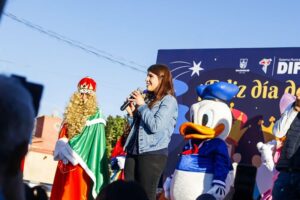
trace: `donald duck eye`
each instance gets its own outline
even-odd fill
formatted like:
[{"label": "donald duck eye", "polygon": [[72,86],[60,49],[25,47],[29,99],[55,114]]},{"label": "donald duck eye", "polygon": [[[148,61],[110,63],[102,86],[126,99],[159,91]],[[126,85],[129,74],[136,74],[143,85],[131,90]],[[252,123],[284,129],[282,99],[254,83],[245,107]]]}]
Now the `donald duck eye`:
[{"label": "donald duck eye", "polygon": [[202,116],[202,125],[208,127],[212,127],[213,123],[213,112],[211,110],[207,110],[207,112],[206,110]]},{"label": "donald duck eye", "polygon": [[207,122],[208,122],[208,118],[207,114],[204,114],[202,118],[202,125],[205,126],[206,126]]}]

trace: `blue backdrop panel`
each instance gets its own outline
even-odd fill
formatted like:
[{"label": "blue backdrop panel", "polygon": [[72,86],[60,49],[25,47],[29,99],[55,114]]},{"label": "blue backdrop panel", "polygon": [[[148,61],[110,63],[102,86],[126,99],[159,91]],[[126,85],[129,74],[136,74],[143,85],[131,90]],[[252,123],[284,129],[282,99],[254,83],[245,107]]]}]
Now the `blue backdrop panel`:
[{"label": "blue backdrop panel", "polygon": [[[171,69],[175,85],[176,95],[179,105],[179,116],[176,128],[169,146],[170,152],[170,157],[165,175],[172,173],[177,157],[177,155],[184,143],[179,133],[178,127],[184,122],[189,120],[189,109],[192,104],[197,102],[198,99],[195,88],[201,84],[208,84],[217,81],[223,81],[233,83],[239,86],[240,90],[236,97],[228,103],[231,107],[235,120],[230,134],[227,141],[229,151],[233,160],[240,163],[253,165],[259,168],[260,164],[260,155],[255,145],[260,141],[267,142],[274,139],[271,132],[275,121],[280,117],[279,105],[279,101],[282,95],[286,92],[294,95],[300,84],[300,48],[238,48],[234,49],[194,49],[160,50],[158,52],[157,63],[163,63],[168,65]],[[265,189],[259,188],[260,192]]]}]

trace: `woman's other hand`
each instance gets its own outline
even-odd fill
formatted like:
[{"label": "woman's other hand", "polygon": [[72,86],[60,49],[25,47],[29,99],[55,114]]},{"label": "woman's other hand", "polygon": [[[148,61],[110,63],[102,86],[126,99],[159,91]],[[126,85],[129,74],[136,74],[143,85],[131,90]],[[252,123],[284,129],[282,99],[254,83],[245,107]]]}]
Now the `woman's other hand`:
[{"label": "woman's other hand", "polygon": [[133,102],[129,99],[127,100],[131,102],[130,103],[126,108],[126,110],[129,116],[132,117],[133,117],[133,114],[136,108],[135,107],[134,102]]}]

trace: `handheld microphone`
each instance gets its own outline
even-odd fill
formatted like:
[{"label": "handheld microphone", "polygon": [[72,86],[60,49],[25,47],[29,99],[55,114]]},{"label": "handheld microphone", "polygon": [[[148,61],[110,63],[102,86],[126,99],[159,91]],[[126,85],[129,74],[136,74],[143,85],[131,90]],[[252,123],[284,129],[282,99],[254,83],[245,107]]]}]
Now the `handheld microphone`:
[{"label": "handheld microphone", "polygon": [[[120,108],[121,111],[123,111],[129,106],[130,102],[128,99],[127,99]],[[138,91],[142,94],[144,94],[148,91],[141,89],[143,88],[138,88],[137,91]],[[129,100],[130,99],[133,98],[130,94]]]}]

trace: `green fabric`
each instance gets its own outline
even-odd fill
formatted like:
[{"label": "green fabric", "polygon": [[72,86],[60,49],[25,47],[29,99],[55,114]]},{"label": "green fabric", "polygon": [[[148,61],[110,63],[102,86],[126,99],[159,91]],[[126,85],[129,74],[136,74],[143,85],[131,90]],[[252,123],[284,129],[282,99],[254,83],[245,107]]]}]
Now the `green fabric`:
[{"label": "green fabric", "polygon": [[[107,161],[106,150],[105,127],[104,123],[98,123],[90,126],[85,126],[82,132],[72,138],[69,142],[69,144],[74,151],[78,154],[91,172],[92,172],[96,179],[92,189],[93,193],[99,194],[100,190],[109,183],[108,160]],[[97,118],[102,118],[102,114],[98,111],[95,115],[91,116],[88,120],[99,119]]]}]

